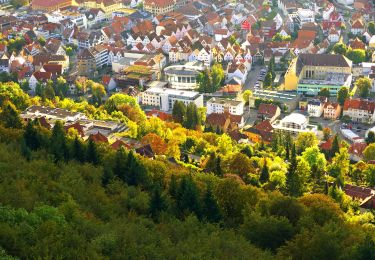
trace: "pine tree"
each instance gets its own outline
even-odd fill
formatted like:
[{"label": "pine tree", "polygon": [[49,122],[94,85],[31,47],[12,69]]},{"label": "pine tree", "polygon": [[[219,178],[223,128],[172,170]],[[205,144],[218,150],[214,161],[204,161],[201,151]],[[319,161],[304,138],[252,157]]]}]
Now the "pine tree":
[{"label": "pine tree", "polygon": [[290,153],[289,143],[287,142],[285,147],[286,151],[285,154],[285,158],[288,162],[289,161]]},{"label": "pine tree", "polygon": [[171,175],[171,177],[169,185],[169,190],[168,190],[171,197],[175,199],[176,199],[177,193],[177,188],[178,190],[177,184],[177,180],[175,175]]},{"label": "pine tree", "polygon": [[115,157],[114,167],[113,168],[113,172],[114,176],[116,176],[120,179],[124,181],[126,181],[125,177],[127,168],[127,155],[123,147],[122,147],[118,150],[117,151]]},{"label": "pine tree", "polygon": [[197,126],[199,122],[199,117],[197,107],[195,103],[191,102],[192,103],[189,103],[186,109],[186,116],[184,122],[184,127],[190,129],[196,129]]},{"label": "pine tree", "polygon": [[216,157],[215,170],[216,175],[221,177],[222,175],[223,177],[223,174],[221,166],[221,159],[220,155]]},{"label": "pine tree", "polygon": [[333,138],[332,146],[330,152],[330,156],[333,157],[334,157],[336,153],[338,153],[340,148],[339,145],[338,135],[335,135],[334,140]]},{"label": "pine tree", "polygon": [[213,195],[211,186],[209,185],[207,188],[206,192],[203,199],[203,214],[207,221],[212,222],[218,222],[221,220],[221,216],[220,212],[219,207],[216,200]]},{"label": "pine tree", "polygon": [[172,114],[173,120],[174,122],[182,124],[186,115],[186,108],[185,104],[181,101],[175,101],[173,105]]},{"label": "pine tree", "polygon": [[201,215],[201,209],[198,191],[196,185],[192,179],[191,177],[184,177],[180,182],[177,193],[177,197],[176,201],[177,207],[181,216],[183,216],[186,212],[195,213],[200,219]]},{"label": "pine tree", "polygon": [[67,142],[63,125],[60,121],[56,121],[56,122],[53,128],[52,133],[49,144],[50,150],[50,151],[54,156],[55,162],[66,160],[68,159],[69,155],[68,156]]},{"label": "pine tree", "polygon": [[41,144],[39,142],[39,138],[36,136],[38,135],[33,123],[30,121],[29,121],[26,127],[23,137],[26,146],[32,150],[36,150],[40,148]]},{"label": "pine tree", "polygon": [[26,158],[27,161],[30,161],[31,159],[31,151],[29,147],[27,145],[25,141],[26,140],[22,140],[21,145],[21,151],[22,155]]},{"label": "pine tree", "polygon": [[165,210],[167,208],[166,205],[166,201],[162,193],[161,187],[158,185],[156,185],[153,190],[152,195],[150,201],[149,210],[152,217],[157,217],[161,211]]},{"label": "pine tree", "polygon": [[130,151],[128,155],[125,174],[124,179],[125,177],[125,182],[129,185],[147,185],[147,173],[145,168],[134,155],[133,151]]},{"label": "pine tree", "polygon": [[92,140],[90,138],[87,145],[86,154],[86,158],[87,162],[91,163],[95,165],[98,165],[100,161],[99,153],[97,147],[96,143]]},{"label": "pine tree", "polygon": [[84,163],[85,161],[85,148],[83,144],[77,136],[76,136],[72,144],[72,148],[71,151],[72,155],[71,158],[76,160],[81,163]]},{"label": "pine tree", "polygon": [[269,170],[267,165],[267,161],[265,157],[264,162],[264,164],[262,169],[261,174],[259,179],[262,184],[267,182],[269,179]]}]

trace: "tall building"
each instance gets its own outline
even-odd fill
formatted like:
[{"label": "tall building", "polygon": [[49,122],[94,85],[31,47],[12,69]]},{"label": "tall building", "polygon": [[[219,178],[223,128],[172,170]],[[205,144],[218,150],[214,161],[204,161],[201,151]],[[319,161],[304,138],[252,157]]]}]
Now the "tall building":
[{"label": "tall building", "polygon": [[285,83],[284,90],[296,90],[300,94],[306,94],[315,95],[323,88],[328,88],[332,96],[335,95],[342,86],[350,87],[352,76],[352,61],[342,55],[320,54],[301,54],[292,61],[285,75]]},{"label": "tall building", "polygon": [[65,7],[72,6],[76,6],[78,5],[75,0],[32,0],[31,5],[32,9],[37,10],[49,11],[53,11],[64,8]]},{"label": "tall building", "polygon": [[144,0],[144,9],[149,12],[150,12],[155,15],[163,14],[174,10],[176,7],[176,0]]}]

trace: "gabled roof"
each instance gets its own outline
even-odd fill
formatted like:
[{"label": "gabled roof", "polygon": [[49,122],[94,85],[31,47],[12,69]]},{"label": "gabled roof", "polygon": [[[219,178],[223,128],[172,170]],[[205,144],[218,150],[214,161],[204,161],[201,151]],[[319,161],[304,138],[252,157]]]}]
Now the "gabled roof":
[{"label": "gabled roof", "polygon": [[103,143],[108,143],[108,138],[99,132],[99,131],[95,134],[90,134],[89,139],[96,143],[105,142]]},{"label": "gabled roof", "polygon": [[278,106],[271,104],[269,104],[261,103],[258,110],[258,114],[265,115],[273,117],[276,113],[278,108]]}]

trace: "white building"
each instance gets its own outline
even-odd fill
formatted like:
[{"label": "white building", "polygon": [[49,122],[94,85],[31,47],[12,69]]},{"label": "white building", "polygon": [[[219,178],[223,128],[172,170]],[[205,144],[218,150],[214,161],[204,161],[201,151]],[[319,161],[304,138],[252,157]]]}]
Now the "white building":
[{"label": "white building", "polygon": [[312,132],[316,133],[317,131],[317,126],[313,125],[309,125],[309,121],[307,117],[301,114],[297,113],[291,113],[291,114],[287,116],[280,120],[275,121],[272,125],[275,130],[277,130],[289,132],[293,134],[297,134],[301,132]]},{"label": "white building", "polygon": [[236,115],[243,115],[244,111],[244,102],[242,101],[233,100],[229,99],[221,98],[216,98],[214,97],[209,100],[206,105],[207,109],[207,114],[216,113],[220,113],[229,112],[229,114]]},{"label": "white building", "polygon": [[298,23],[300,28],[305,24],[308,23],[315,22],[315,18],[314,11],[310,10],[311,9],[306,9],[298,8],[297,13],[297,19],[296,19]]},{"label": "white building", "polygon": [[309,100],[307,108],[309,116],[314,117],[321,117],[322,113],[323,115],[324,107],[324,103],[317,99],[313,99],[315,100]]},{"label": "white building", "polygon": [[173,107],[174,102],[178,100],[178,101],[182,101],[185,105],[187,105],[192,102],[196,104],[197,107],[203,107],[203,96],[197,92],[193,91],[184,91],[168,88],[151,87],[142,93],[141,100],[141,104],[150,106],[159,107],[163,111],[171,111]]},{"label": "white building", "polygon": [[186,90],[192,90],[197,88],[197,85],[196,78],[200,72],[204,70],[204,67],[198,62],[189,62],[184,65],[173,65],[166,68],[164,70],[165,75],[166,79],[170,84],[172,88]]},{"label": "white building", "polygon": [[353,122],[370,123],[374,123],[375,121],[375,101],[371,101],[360,99],[347,99],[344,104],[343,113],[344,116],[346,116],[350,117]]}]

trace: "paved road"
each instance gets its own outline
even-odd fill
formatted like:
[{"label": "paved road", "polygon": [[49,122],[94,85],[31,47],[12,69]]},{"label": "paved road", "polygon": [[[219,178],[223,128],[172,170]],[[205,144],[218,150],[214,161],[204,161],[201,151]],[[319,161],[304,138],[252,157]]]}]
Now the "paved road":
[{"label": "paved road", "polygon": [[248,74],[247,78],[244,85],[244,89],[242,90],[249,90],[247,89],[254,90],[254,85],[256,82],[259,76],[260,70],[265,67],[263,66],[257,65],[253,65],[252,69]]}]

